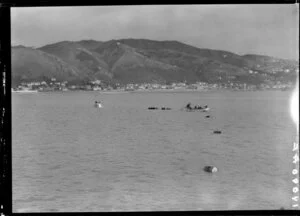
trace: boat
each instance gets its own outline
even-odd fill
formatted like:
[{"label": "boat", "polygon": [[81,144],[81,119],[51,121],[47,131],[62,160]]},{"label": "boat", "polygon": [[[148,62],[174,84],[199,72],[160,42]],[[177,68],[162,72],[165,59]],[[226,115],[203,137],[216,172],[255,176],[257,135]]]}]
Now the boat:
[{"label": "boat", "polygon": [[158,110],[158,107],[148,107],[149,110]]},{"label": "boat", "polygon": [[218,171],[218,169],[214,166],[206,166],[202,169],[206,172],[213,173]]},{"label": "boat", "polygon": [[102,104],[99,102],[95,102],[94,106],[97,108],[103,108]]},{"label": "boat", "polygon": [[186,108],[181,109],[188,112],[200,112],[204,111],[201,109],[197,109],[191,108],[193,109]]},{"label": "boat", "polygon": [[197,109],[193,108],[189,108],[191,109],[184,107],[186,108],[183,108],[184,111],[191,112],[207,112],[211,109],[209,108],[200,108],[202,109],[196,108]]},{"label": "boat", "polygon": [[204,107],[197,105],[196,105],[193,107],[191,107],[191,103],[188,103],[183,109],[183,110],[191,112],[195,111],[208,112],[210,109],[207,105],[203,106]]}]

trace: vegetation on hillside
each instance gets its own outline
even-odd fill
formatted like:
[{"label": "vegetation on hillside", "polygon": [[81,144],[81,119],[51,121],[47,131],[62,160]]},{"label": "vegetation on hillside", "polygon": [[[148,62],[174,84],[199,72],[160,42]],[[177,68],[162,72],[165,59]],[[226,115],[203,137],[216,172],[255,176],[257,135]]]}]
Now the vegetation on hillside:
[{"label": "vegetation on hillside", "polygon": [[157,41],[142,39],[123,39],[104,42],[89,40],[74,42],[65,41],[44,46],[36,49],[20,46],[12,48],[12,80],[14,84],[26,81],[48,79],[54,77],[59,80],[64,80],[75,83],[80,83],[98,79],[111,83],[151,83],[155,82],[162,83],[181,82],[194,83],[198,81],[210,83],[244,83],[258,85],[263,83],[276,82],[294,82],[299,72],[299,63],[296,61],[280,59],[267,56],[255,55],[247,55],[241,56],[230,52],[218,50],[203,49],[195,47],[175,41]]}]

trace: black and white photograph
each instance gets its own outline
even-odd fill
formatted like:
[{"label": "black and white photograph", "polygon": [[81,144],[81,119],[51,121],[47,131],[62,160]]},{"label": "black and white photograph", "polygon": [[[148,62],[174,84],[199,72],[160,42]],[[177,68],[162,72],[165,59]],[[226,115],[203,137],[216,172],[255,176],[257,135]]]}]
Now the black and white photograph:
[{"label": "black and white photograph", "polygon": [[299,148],[299,14],[299,4],[216,4],[212,5],[138,5],[30,7],[11,7],[11,100],[12,160],[12,209],[14,213],[53,212],[138,212],[173,211],[299,210],[299,190],[294,186],[298,184],[299,156],[294,150]]}]

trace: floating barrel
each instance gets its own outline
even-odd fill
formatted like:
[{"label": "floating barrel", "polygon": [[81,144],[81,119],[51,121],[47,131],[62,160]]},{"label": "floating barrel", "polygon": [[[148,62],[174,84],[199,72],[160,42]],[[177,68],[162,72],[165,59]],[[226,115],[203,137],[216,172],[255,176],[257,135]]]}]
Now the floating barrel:
[{"label": "floating barrel", "polygon": [[218,170],[216,167],[212,166],[206,166],[202,169],[205,171],[211,173],[217,172]]}]

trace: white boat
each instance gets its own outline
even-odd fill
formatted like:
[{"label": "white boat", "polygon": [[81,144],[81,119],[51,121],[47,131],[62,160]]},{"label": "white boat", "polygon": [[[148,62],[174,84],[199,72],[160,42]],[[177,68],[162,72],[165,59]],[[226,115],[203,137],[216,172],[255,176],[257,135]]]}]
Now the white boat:
[{"label": "white boat", "polygon": [[98,102],[96,104],[95,102],[95,107],[98,108],[103,108],[102,104]]},{"label": "white boat", "polygon": [[207,107],[207,108],[202,109],[203,112],[206,112],[210,110],[211,109]]},{"label": "white boat", "polygon": [[204,169],[204,171],[212,173],[214,173],[218,171],[217,167],[213,166],[205,166]]}]

